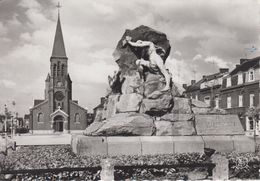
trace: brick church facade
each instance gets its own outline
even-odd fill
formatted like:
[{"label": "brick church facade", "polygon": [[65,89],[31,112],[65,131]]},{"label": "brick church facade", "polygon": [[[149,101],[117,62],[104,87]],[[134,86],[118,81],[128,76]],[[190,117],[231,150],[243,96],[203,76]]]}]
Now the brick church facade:
[{"label": "brick church facade", "polygon": [[72,82],[69,75],[68,70],[68,57],[67,59],[63,38],[60,20],[59,15],[58,18],[52,53],[50,60],[50,72],[47,76],[45,83],[45,96],[44,100],[34,100],[34,106],[30,110],[30,129],[32,133],[67,133],[80,132],[87,127],[87,110],[78,105],[78,101],[72,100]]}]

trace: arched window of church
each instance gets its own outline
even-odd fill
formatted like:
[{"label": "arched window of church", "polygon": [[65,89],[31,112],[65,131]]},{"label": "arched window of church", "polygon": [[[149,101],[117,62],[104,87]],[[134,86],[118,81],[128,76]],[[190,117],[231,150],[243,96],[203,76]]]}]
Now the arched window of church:
[{"label": "arched window of church", "polygon": [[39,122],[43,122],[43,113],[38,113],[37,121]]},{"label": "arched window of church", "polygon": [[57,65],[55,64],[54,63],[53,71],[53,75],[56,76],[56,75],[57,71],[56,73],[57,69]]},{"label": "arched window of church", "polygon": [[60,74],[60,62],[58,60],[57,72],[57,76],[61,75]]},{"label": "arched window of church", "polygon": [[62,76],[64,76],[65,72],[65,66],[66,65],[62,64],[61,73]]},{"label": "arched window of church", "polygon": [[80,122],[79,117],[80,119],[80,117],[79,113],[76,113],[75,115],[74,122]]}]

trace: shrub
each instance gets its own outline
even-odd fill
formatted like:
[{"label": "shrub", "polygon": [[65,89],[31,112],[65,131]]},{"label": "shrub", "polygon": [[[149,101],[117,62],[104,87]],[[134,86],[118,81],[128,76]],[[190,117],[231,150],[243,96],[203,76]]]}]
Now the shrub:
[{"label": "shrub", "polygon": [[[71,150],[70,145],[61,145],[57,146],[24,146],[20,147],[14,152],[5,157],[0,157],[1,164],[3,170],[34,169],[60,168],[67,167],[86,167],[99,166],[102,159],[106,158],[106,156],[83,156],[74,154]],[[127,155],[121,156],[110,156],[115,161],[115,165],[123,166],[154,165],[164,165],[183,164],[202,163],[209,162],[210,158],[204,154],[194,153],[188,154],[175,154],[153,155],[147,155],[139,156],[135,155],[131,156]],[[129,178],[136,179],[181,179],[185,180],[188,176],[188,173],[194,171],[194,168],[164,168],[160,169],[156,168],[143,169],[131,168],[127,170],[121,170],[119,169],[115,170],[115,177],[118,179],[124,178],[125,179]],[[231,177],[252,179],[257,178],[260,159],[260,156],[255,153],[237,153],[226,153],[221,155],[226,156],[229,161],[230,171],[230,175]],[[71,172],[66,174],[74,174],[74,178],[83,176],[92,180],[99,179],[99,173],[77,172]],[[55,178],[60,178],[59,174],[54,174]],[[41,177],[47,178],[44,175]]]},{"label": "shrub", "polygon": [[22,127],[20,128],[16,128],[15,132],[21,134],[30,132],[28,131],[30,130],[24,127]]}]

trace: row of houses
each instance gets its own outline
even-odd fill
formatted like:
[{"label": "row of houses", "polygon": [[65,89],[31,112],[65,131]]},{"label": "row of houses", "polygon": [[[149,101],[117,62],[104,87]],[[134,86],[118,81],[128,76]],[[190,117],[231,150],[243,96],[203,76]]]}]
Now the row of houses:
[{"label": "row of houses", "polygon": [[211,75],[203,76],[200,81],[191,80],[191,85],[183,84],[184,92],[184,96],[203,101],[210,105],[212,108],[216,108],[225,109],[229,113],[238,115],[245,130],[247,135],[252,135],[257,134],[260,129],[258,124],[258,114],[260,106],[259,107],[260,79],[260,57],[256,57],[251,59],[240,59],[240,61],[232,71],[228,69],[223,68],[218,70],[219,72]]}]

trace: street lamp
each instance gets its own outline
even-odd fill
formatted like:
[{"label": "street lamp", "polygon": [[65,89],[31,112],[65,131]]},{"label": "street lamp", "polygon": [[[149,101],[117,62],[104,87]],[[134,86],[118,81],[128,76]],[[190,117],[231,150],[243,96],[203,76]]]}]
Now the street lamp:
[{"label": "street lamp", "polygon": [[212,110],[214,107],[214,87],[216,84],[216,76],[213,76],[215,77],[211,80],[213,81],[211,84],[209,80],[208,83],[210,85],[206,85],[205,83],[205,87],[210,88],[210,106]]},{"label": "street lamp", "polygon": [[5,145],[6,149],[5,149],[7,153],[7,115],[8,109],[7,111],[7,106],[5,103],[4,107],[4,111],[5,115],[4,113],[5,117]]}]

